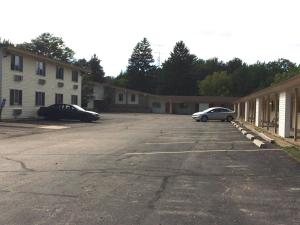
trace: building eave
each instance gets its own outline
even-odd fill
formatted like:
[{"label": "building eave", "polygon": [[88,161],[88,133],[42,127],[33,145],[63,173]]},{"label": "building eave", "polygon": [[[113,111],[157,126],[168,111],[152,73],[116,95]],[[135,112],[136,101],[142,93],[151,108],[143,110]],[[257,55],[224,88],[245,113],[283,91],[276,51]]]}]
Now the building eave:
[{"label": "building eave", "polygon": [[84,74],[87,74],[92,73],[88,70],[75,65],[69,63],[54,59],[41,55],[33,53],[29,51],[18,48],[11,46],[7,46],[9,47],[3,47],[3,48],[7,53],[16,54],[20,54],[22,55],[31,57],[36,59],[39,60],[62,66],[70,69],[79,71]]},{"label": "building eave", "polygon": [[255,92],[251,94],[240,98],[235,101],[235,103],[241,102],[260,97],[267,95],[271,95],[279,92],[288,90],[299,86],[300,84],[300,74],[298,74],[289,79],[273,85],[269,87]]}]

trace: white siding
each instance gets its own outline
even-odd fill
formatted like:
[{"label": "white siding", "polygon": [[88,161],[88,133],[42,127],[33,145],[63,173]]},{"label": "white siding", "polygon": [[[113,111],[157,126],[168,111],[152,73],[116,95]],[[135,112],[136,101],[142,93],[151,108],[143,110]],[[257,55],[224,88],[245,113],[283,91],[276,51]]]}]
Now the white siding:
[{"label": "white siding", "polygon": [[96,83],[95,83],[93,88],[93,92],[94,100],[104,100],[104,86],[102,84]]},{"label": "white siding", "polygon": [[[115,98],[115,104],[126,104],[126,92],[124,91],[116,91]],[[119,99],[119,95],[122,94],[123,95],[123,99],[121,100]]]},{"label": "white siding", "polygon": [[[130,104],[139,104],[139,95],[135,93],[133,93],[127,92],[127,103]],[[132,95],[135,95],[135,101],[132,101]]]},{"label": "white siding", "polygon": [[[71,95],[78,95],[78,104],[81,105],[81,76],[78,77],[78,82],[72,82],[72,70],[68,68],[64,67],[64,80],[60,80],[56,79],[56,65],[46,62],[46,76],[36,75],[36,62],[37,60],[31,57],[23,56],[23,72],[16,71],[12,71],[10,67],[11,60],[11,56],[9,55],[3,59],[3,73],[2,88],[3,98],[7,98],[7,103],[3,111],[2,118],[7,119],[13,118],[13,109],[22,109],[22,113],[19,118],[26,118],[37,117],[36,113],[39,107],[35,106],[35,92],[38,91],[45,92],[45,106],[47,106],[55,103],[55,93],[63,94],[63,99],[65,104],[71,104]],[[9,101],[10,93],[10,89],[17,89],[22,90],[22,106],[10,106]],[[18,82],[14,81],[14,75],[23,75],[23,81]],[[38,84],[38,79],[43,79],[47,82],[43,85]],[[64,87],[59,88],[57,85],[58,82],[64,82]],[[73,89],[73,85],[78,85],[78,89]]]},{"label": "white siding", "polygon": [[289,137],[290,135],[290,121],[291,103],[291,97],[290,93],[286,92],[281,92],[279,95],[279,127],[278,132],[281,137]]}]

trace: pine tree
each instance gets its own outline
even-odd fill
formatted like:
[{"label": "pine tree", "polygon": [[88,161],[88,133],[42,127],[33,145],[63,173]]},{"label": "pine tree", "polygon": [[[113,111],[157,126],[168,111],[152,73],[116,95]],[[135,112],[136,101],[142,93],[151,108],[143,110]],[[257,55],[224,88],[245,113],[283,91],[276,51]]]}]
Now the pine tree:
[{"label": "pine tree", "polygon": [[170,95],[197,95],[197,91],[196,72],[197,66],[196,68],[197,59],[195,55],[191,54],[189,50],[186,46],[183,41],[179,41],[181,42],[177,42],[170,56],[164,63],[162,69],[162,93]]},{"label": "pine tree", "polygon": [[152,50],[149,42],[145,37],[143,40],[138,43],[137,44],[133,50],[133,52],[128,62],[128,66],[126,71],[128,78],[128,87],[136,90],[145,91],[149,91],[151,88],[151,79],[156,66],[153,66],[154,60],[152,54]]}]

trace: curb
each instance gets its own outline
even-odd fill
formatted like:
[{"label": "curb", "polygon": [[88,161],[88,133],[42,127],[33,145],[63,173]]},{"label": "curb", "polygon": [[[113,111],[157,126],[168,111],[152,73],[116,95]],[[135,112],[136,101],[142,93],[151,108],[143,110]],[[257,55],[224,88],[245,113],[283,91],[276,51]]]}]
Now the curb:
[{"label": "curb", "polygon": [[265,145],[265,143],[257,139],[255,139],[254,138],[253,143],[260,148],[263,148]]},{"label": "curb", "polygon": [[243,129],[242,131],[241,129],[241,133],[244,135],[247,135],[249,133],[247,131]]},{"label": "curb", "polygon": [[251,134],[248,133],[246,136],[249,140],[254,140],[255,138],[255,136]]},{"label": "curb", "polygon": [[264,148],[266,144],[262,141],[258,139],[253,135],[249,133],[247,132],[249,131],[247,131],[236,123],[234,122],[232,122],[233,126],[234,126],[239,130],[240,130],[243,135],[244,135],[250,140],[258,147],[260,148]]}]

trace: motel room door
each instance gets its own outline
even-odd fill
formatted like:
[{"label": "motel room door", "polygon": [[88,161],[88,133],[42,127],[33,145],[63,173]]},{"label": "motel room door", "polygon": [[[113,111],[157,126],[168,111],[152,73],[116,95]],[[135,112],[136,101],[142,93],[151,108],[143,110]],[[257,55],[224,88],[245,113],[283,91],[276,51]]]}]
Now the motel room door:
[{"label": "motel room door", "polygon": [[170,113],[170,103],[168,101],[165,105],[165,109],[166,113]]}]

